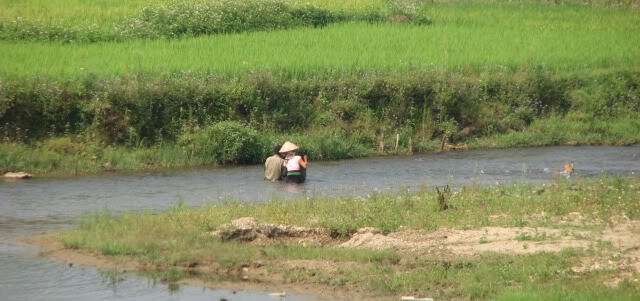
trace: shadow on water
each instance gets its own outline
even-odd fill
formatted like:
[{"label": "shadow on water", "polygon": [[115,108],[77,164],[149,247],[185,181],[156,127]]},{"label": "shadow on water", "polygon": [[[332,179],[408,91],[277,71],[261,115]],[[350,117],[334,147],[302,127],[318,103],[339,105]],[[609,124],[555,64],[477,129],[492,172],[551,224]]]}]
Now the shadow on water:
[{"label": "shadow on water", "polygon": [[[487,184],[491,185],[515,182],[540,182],[549,181],[561,172],[564,162],[575,163],[575,175],[579,177],[596,177],[602,174],[632,176],[640,174],[640,145],[625,147],[548,147],[425,154],[412,156],[373,158],[326,162],[311,162],[305,184],[274,183],[263,181],[263,169],[261,165],[224,168],[202,168],[187,170],[109,174],[76,178],[54,178],[7,182],[0,181],[0,284],[4,300],[215,300],[222,297],[231,300],[270,300],[266,294],[257,292],[236,292],[232,299],[228,298],[229,290],[204,290],[190,286],[170,287],[164,284],[150,284],[144,278],[128,275],[122,280],[115,278],[110,282],[93,269],[70,269],[59,263],[36,257],[37,251],[12,242],[15,237],[59,230],[73,225],[77,217],[85,213],[103,209],[115,212],[151,210],[160,211],[174,206],[180,201],[192,206],[229,200],[249,202],[266,202],[273,199],[301,199],[317,196],[326,197],[350,195],[366,195],[373,191],[417,190],[436,185]],[[290,298],[286,300],[304,300]]]}]

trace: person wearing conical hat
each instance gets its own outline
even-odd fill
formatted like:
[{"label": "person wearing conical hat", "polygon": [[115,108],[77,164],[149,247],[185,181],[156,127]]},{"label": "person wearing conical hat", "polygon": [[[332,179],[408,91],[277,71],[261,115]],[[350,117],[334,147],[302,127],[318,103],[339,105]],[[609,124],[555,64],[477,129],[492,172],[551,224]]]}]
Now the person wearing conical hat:
[{"label": "person wearing conical hat", "polygon": [[289,141],[286,141],[282,146],[279,151],[281,153],[289,153],[295,151],[296,151],[300,148],[298,146],[293,143]]},{"label": "person wearing conical hat", "polygon": [[286,153],[286,167],[287,171],[285,180],[289,183],[303,183],[305,180],[305,173],[308,163],[307,156],[302,156],[296,155],[297,150],[298,152],[299,147],[290,141],[286,141],[280,150],[281,153]]}]

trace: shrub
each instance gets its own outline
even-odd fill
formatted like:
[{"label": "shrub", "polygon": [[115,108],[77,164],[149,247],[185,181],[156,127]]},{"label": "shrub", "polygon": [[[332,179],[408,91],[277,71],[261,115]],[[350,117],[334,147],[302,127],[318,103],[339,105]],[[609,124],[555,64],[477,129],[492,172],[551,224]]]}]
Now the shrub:
[{"label": "shrub", "polygon": [[57,137],[50,139],[46,140],[43,145],[45,150],[52,151],[61,154],[80,154],[86,151],[86,144],[82,144],[74,141],[71,137]]},{"label": "shrub", "polygon": [[306,132],[302,134],[290,136],[282,140],[288,140],[295,141],[308,156],[312,160],[331,160],[360,157],[364,156],[370,152],[371,148],[367,145],[362,144],[359,140],[356,133],[349,135],[343,131],[327,130],[325,131],[320,131]]},{"label": "shrub", "polygon": [[223,121],[205,127],[201,129],[197,128],[180,136],[178,142],[183,148],[193,156],[203,157],[205,158],[209,157],[212,161],[225,164],[230,163],[257,163],[262,161],[265,156],[269,153],[269,141],[260,137],[256,131],[237,122],[233,121]]}]

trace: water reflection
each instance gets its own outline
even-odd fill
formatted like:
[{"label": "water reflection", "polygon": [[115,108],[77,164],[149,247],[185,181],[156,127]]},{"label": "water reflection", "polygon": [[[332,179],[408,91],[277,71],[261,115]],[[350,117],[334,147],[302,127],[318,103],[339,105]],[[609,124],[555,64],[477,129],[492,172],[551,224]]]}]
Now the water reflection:
[{"label": "water reflection", "polygon": [[[101,272],[91,268],[80,267],[37,256],[37,250],[31,246],[27,246],[16,243],[0,243],[0,284],[1,300],[6,301],[70,301],[98,300],[139,301],[178,300],[208,301],[226,299],[230,301],[240,300],[251,301],[274,301],[269,292],[255,291],[237,291],[225,289],[211,289],[188,285],[168,284],[157,281],[151,278],[141,277],[131,273],[125,273],[115,270]],[[315,300],[311,297],[291,294],[287,294],[286,300]]]}]

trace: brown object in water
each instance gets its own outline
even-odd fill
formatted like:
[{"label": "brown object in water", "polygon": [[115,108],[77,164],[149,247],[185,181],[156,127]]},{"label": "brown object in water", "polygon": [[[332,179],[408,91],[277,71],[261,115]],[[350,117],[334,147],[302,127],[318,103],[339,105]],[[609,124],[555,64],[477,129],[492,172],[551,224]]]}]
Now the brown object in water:
[{"label": "brown object in water", "polygon": [[24,172],[8,172],[4,174],[5,179],[6,178],[19,179],[28,179],[32,178],[32,175],[28,173]]},{"label": "brown object in water", "polygon": [[566,174],[572,174],[574,170],[574,164],[570,162],[566,163],[565,163],[563,167]]},{"label": "brown object in water", "polygon": [[459,151],[464,151],[468,150],[468,146],[465,144],[449,144],[445,143],[444,145],[444,149],[446,150]]}]

